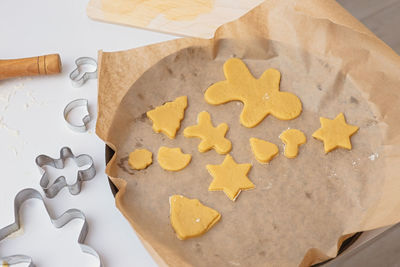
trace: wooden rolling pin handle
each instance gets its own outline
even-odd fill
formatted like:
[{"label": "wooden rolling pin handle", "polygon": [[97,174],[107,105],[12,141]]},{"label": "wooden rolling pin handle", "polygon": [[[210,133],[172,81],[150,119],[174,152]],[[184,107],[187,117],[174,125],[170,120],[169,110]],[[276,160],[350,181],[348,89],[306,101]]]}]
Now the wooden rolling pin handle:
[{"label": "wooden rolling pin handle", "polygon": [[41,56],[28,58],[16,59],[4,60],[0,60],[0,80],[15,77],[27,76],[40,75],[47,75],[60,73],[62,68],[61,61],[59,54],[52,54]]}]

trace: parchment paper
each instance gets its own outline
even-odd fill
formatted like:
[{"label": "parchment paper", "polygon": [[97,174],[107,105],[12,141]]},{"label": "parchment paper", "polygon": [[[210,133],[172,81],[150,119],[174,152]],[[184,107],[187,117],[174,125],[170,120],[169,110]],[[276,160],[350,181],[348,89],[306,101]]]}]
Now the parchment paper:
[{"label": "parchment paper", "polygon": [[[400,58],[388,47],[334,1],[304,0],[271,0],[262,4],[241,18],[218,29],[214,39],[182,39],[116,53],[99,52],[99,108],[97,134],[117,152],[105,170],[120,191],[116,196],[116,204],[160,265],[183,266],[308,266],[335,256],[342,241],[351,234],[400,222],[400,140],[398,119],[400,115]],[[239,115],[243,105],[239,101],[212,107],[204,101],[203,94],[209,85],[224,79],[222,68],[224,61],[233,56],[242,58],[256,77],[269,67],[277,68],[282,74],[281,90],[295,93],[303,102],[303,111],[300,117],[291,121],[280,121],[269,115],[257,128],[248,129],[239,124]],[[212,178],[205,169],[205,164],[220,164],[224,157],[212,151],[200,154],[196,149],[200,139],[184,138],[182,132],[185,127],[196,124],[197,113],[204,110],[210,112],[214,125],[225,122],[230,126],[227,136],[233,143],[232,156],[240,163],[252,162],[253,166],[248,176],[256,186],[254,190],[242,192],[235,203],[231,201],[221,192],[211,192],[207,190]],[[178,240],[169,222],[169,195],[180,194],[197,199],[222,213],[222,220],[203,236],[185,241]],[[312,138],[311,134],[320,127],[319,116],[332,118],[344,111],[348,123],[359,126],[360,130],[352,138],[353,150],[338,149],[325,155],[322,142]],[[176,139],[171,140],[161,134],[154,133],[144,112],[182,95],[187,95],[189,104]],[[156,152],[161,145],[182,148],[183,152],[192,154],[192,163],[180,172],[166,172],[156,163]],[[304,131],[308,139],[296,159],[285,159],[279,134],[287,128],[296,128]],[[259,137],[280,145],[280,154],[267,165],[262,165],[255,161],[249,145],[249,137]],[[144,171],[131,171],[126,163],[129,152],[142,146],[153,152],[155,162]]]}]

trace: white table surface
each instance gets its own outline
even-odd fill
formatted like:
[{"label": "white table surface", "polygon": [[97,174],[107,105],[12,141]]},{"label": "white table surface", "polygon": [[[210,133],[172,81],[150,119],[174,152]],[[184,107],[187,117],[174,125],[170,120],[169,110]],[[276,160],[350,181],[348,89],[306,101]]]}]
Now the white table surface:
[{"label": "white table surface", "polygon": [[[122,50],[177,38],[174,36],[92,21],[86,16],[85,9],[88,1],[76,0],[1,0],[0,5],[0,59],[19,58],[54,53],[60,53],[64,68],[60,75],[42,77],[22,78],[0,81],[0,169],[0,229],[14,221],[13,208],[14,196],[23,188],[35,188],[42,192],[39,186],[40,173],[35,163],[35,157],[41,153],[58,158],[60,147],[70,146],[75,154],[88,153],[94,158],[97,174],[94,179],[84,184],[81,193],[72,197],[65,188],[52,200],[44,198],[52,216],[59,215],[70,208],[79,208],[86,214],[89,225],[89,232],[85,243],[93,247],[101,256],[104,266],[157,266],[144,248],[128,223],[116,208],[105,173],[105,145],[94,133],[97,104],[97,80],[90,80],[81,88],[72,88],[68,76],[74,67],[74,61],[77,57],[86,56],[97,57],[97,50],[112,51]],[[37,266],[98,266],[95,258],[81,252],[76,242],[82,222],[76,219],[61,229],[53,228],[40,201],[30,200],[24,205],[20,215],[24,229],[13,237],[0,242],[0,256],[12,254],[26,254],[32,256]],[[63,120],[62,113],[64,107],[71,99],[88,98],[92,120],[88,133],[76,133],[67,128]],[[52,176],[66,175],[68,181],[73,182],[77,168],[71,160],[64,171],[49,170]]]}]

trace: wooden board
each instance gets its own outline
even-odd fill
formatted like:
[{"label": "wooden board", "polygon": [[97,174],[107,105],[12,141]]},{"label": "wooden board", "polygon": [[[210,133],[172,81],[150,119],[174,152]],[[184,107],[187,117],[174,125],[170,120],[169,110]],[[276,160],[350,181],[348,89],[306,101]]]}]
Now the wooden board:
[{"label": "wooden board", "polygon": [[90,0],[87,9],[88,16],[93,19],[113,23],[120,24],[152,30],[180,35],[196,37],[208,38],[212,37],[216,29],[221,25],[240,17],[264,1],[265,0],[163,0]]}]

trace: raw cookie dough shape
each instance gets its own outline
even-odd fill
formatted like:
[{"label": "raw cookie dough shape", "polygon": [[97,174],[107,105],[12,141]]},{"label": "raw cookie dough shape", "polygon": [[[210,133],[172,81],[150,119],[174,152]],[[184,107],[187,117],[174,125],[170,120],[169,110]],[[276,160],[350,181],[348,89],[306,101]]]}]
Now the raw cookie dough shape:
[{"label": "raw cookie dough shape", "polygon": [[175,138],[176,133],[180,127],[180,124],[184,117],[185,110],[187,107],[187,96],[182,96],[177,98],[172,102],[168,102],[161,106],[155,108],[155,109],[151,110],[146,113],[148,118],[153,122],[153,130],[158,133],[162,132],[166,135],[171,139]]},{"label": "raw cookie dough shape", "polygon": [[180,195],[174,195],[169,198],[170,204],[170,218],[171,224],[175,231],[178,238],[182,240],[193,237],[199,236],[205,233],[212,227],[220,220],[221,216],[217,211],[202,204],[196,199],[190,199]]},{"label": "raw cookie dough shape", "polygon": [[198,124],[196,125],[185,128],[183,133],[185,137],[197,137],[203,139],[198,146],[199,152],[205,152],[213,148],[219,154],[226,154],[231,150],[232,146],[231,142],[225,137],[227,131],[229,127],[226,123],[222,123],[215,127],[212,124],[210,115],[207,111],[203,111],[198,114]]},{"label": "raw cookie dough shape", "polygon": [[210,191],[222,191],[233,201],[235,201],[242,189],[243,190],[252,189],[256,186],[248,179],[247,174],[253,165],[249,164],[240,164],[236,163],[232,157],[228,154],[225,158],[222,164],[218,165],[206,165],[206,167],[211,176],[214,178],[208,189]]},{"label": "raw cookie dough shape", "polygon": [[250,143],[252,150],[253,153],[257,161],[261,163],[267,163],[273,159],[279,152],[278,146],[270,142],[261,139],[255,138],[250,138]]},{"label": "raw cookie dough shape", "polygon": [[306,143],[306,137],[302,131],[295,129],[288,129],[283,132],[279,137],[283,142],[285,145],[284,151],[284,155],[288,158],[293,158],[297,157],[299,150],[300,145]]},{"label": "raw cookie dough shape", "polygon": [[140,170],[144,169],[151,164],[152,164],[152,153],[146,149],[137,149],[132,152],[129,155],[128,163],[131,168],[136,170]]},{"label": "raw cookie dough shape", "polygon": [[359,127],[347,124],[343,113],[340,113],[335,119],[331,120],[326,118],[320,117],[321,128],[314,132],[312,136],[315,138],[324,142],[324,146],[325,154],[339,147],[344,148],[349,150],[352,149],[350,138],[352,135],[358,131]]},{"label": "raw cookie dough shape", "polygon": [[158,152],[157,159],[160,166],[164,169],[170,171],[179,171],[183,169],[190,163],[191,159],[191,155],[182,153],[181,149],[179,148],[170,148],[162,146],[163,147],[160,147]]},{"label": "raw cookie dough shape", "polygon": [[243,102],[244,106],[240,118],[241,124],[249,128],[254,127],[260,123],[264,118],[270,114],[281,120],[290,120],[299,116],[302,110],[302,104],[298,97],[292,93],[279,91],[280,77],[280,72],[275,69],[269,69],[264,72],[258,80],[254,78],[242,60],[233,58],[226,61],[223,68],[225,76],[227,80],[218,82],[209,87],[205,93],[205,100],[210,104],[217,105],[237,100]]}]

